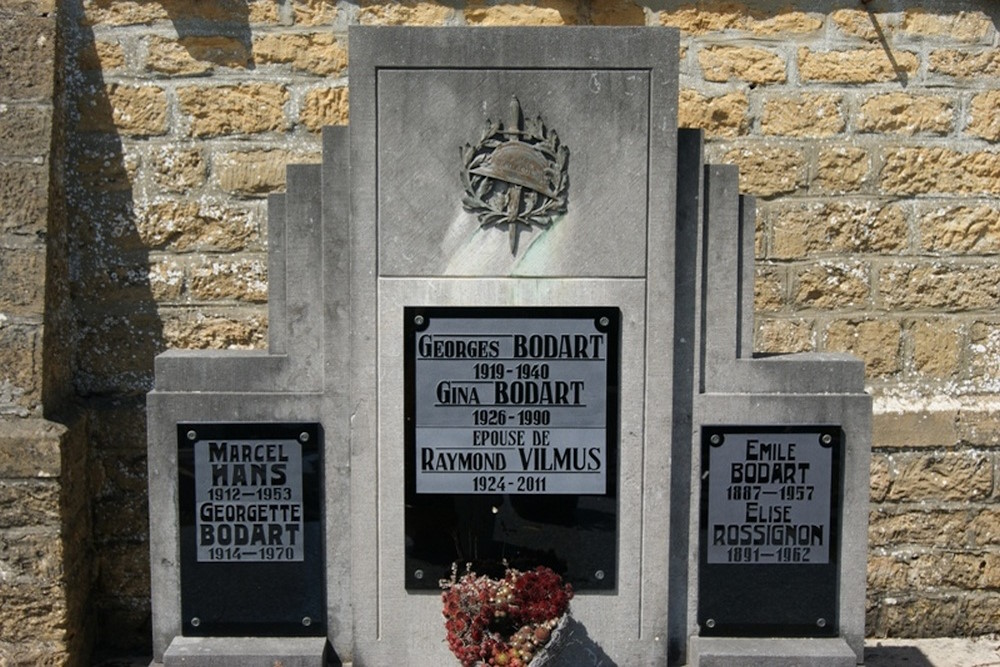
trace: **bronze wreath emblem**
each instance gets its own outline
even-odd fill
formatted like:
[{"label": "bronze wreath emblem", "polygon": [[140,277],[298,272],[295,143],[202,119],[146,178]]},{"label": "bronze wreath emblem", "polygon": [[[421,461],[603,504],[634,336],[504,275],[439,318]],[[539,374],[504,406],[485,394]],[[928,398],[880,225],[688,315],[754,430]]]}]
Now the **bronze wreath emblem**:
[{"label": "bronze wreath emblem", "polygon": [[461,150],[463,163],[462,178],[465,188],[463,204],[466,211],[476,214],[481,228],[495,227],[508,232],[512,256],[517,254],[519,233],[524,229],[549,228],[555,216],[565,212],[567,203],[569,149],[561,144],[555,131],[546,127],[540,116],[527,120],[523,118],[519,101],[513,96],[509,106],[507,124],[487,120],[481,140],[477,145],[466,144]]}]

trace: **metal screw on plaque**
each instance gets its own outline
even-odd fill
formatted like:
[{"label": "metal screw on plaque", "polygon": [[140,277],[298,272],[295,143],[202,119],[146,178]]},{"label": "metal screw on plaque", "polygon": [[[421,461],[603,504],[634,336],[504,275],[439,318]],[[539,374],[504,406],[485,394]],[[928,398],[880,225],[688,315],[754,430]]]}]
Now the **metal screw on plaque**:
[{"label": "metal screw on plaque", "polygon": [[423,316],[419,315],[418,315],[414,317],[414,324],[417,326],[421,326],[424,324],[425,320]]},{"label": "metal screw on plaque", "polygon": [[201,622],[199,617],[193,617],[190,622],[193,627],[199,627]]},{"label": "metal screw on plaque", "polygon": [[303,432],[299,434],[298,438],[300,442],[304,443],[308,442],[310,437],[309,433],[305,432]]},{"label": "metal screw on plaque", "polygon": [[716,624],[715,620],[710,618],[711,619],[707,619],[705,625],[709,628],[713,628],[717,625]]},{"label": "metal screw on plaque", "polygon": [[823,618],[818,618],[816,622],[816,625],[821,628],[825,627],[826,625],[826,620]]},{"label": "metal screw on plaque", "polygon": [[196,431],[192,430],[189,430],[186,435],[189,440],[193,441],[197,439],[197,435]]},{"label": "metal screw on plaque", "polygon": [[608,317],[601,317],[599,321],[599,322],[602,327],[606,327],[609,325],[610,321]]},{"label": "metal screw on plaque", "polygon": [[424,577],[424,571],[421,569],[416,569],[413,574],[414,578],[418,580],[422,580]]},{"label": "metal screw on plaque", "polygon": [[717,446],[722,443],[722,437],[718,434],[712,434],[709,439],[711,444]]},{"label": "metal screw on plaque", "polygon": [[306,616],[307,617],[303,617],[301,622],[304,627],[308,627],[312,625],[312,620],[310,617]]},{"label": "metal screw on plaque", "polygon": [[832,442],[833,439],[831,435],[827,433],[825,433],[820,436],[820,441],[822,445],[829,446]]},{"label": "metal screw on plaque", "polygon": [[594,574],[595,579],[599,581],[602,581],[605,577],[605,572],[602,570],[597,570]]}]

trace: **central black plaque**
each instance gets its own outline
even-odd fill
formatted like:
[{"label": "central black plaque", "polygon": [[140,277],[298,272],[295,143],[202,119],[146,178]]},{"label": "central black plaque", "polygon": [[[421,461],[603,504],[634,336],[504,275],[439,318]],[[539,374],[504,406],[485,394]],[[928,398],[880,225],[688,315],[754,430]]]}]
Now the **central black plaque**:
[{"label": "central black plaque", "polygon": [[701,636],[836,636],[838,632],[838,582],[840,481],[842,430],[838,427],[707,427],[702,428],[702,478],[698,620]]},{"label": "central black plaque", "polygon": [[409,307],[404,309],[406,456],[406,582],[409,589],[438,588],[438,580],[449,575],[455,562],[462,570],[468,562],[479,573],[502,572],[504,562],[521,569],[547,564],[579,589],[614,589],[616,578],[618,420],[620,311],[616,308],[513,308]]},{"label": "central black plaque", "polygon": [[181,542],[181,602],[184,636],[321,636],[326,634],[325,563],[322,521],[321,429],[317,423],[182,423],[177,425]]}]

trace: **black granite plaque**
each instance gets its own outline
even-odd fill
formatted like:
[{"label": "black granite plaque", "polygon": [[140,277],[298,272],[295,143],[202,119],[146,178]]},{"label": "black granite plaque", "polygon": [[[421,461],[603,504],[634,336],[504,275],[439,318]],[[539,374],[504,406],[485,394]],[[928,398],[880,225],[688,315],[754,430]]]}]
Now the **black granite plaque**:
[{"label": "black granite plaque", "polygon": [[838,627],[838,571],[842,436],[840,427],[822,426],[770,427],[710,427],[702,427],[702,474],[698,624],[702,636],[837,636]]},{"label": "black granite plaque", "polygon": [[612,589],[616,586],[617,486],[620,311],[616,308],[527,308],[407,307],[404,312],[406,479],[406,588],[438,588],[438,580],[450,574],[452,563],[471,564],[479,573],[502,572],[502,562],[524,569],[547,564],[579,589]]},{"label": "black granite plaque", "polygon": [[177,425],[181,543],[181,601],[184,636],[322,636],[326,631],[325,570],[321,502],[322,497],[321,426],[315,423],[182,423]]}]

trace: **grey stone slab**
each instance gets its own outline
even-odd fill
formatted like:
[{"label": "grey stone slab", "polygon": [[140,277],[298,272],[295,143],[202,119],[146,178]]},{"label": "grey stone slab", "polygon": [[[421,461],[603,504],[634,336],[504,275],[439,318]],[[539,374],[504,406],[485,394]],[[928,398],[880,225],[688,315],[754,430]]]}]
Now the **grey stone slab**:
[{"label": "grey stone slab", "polygon": [[162,667],[276,667],[327,667],[327,638],[290,638],[268,637],[206,638],[176,637],[163,655]]},{"label": "grey stone slab", "polygon": [[[672,398],[669,389],[641,394],[641,387],[669,387],[673,372],[673,303],[676,161],[677,33],[668,29],[445,29],[351,28],[352,323],[352,479],[371,480],[378,490],[351,485],[356,662],[370,664],[447,664],[452,658],[441,640],[439,605],[438,595],[408,594],[403,587],[402,462],[400,449],[402,385],[401,308],[406,305],[599,305],[621,305],[626,329],[643,332],[629,346],[631,400],[622,400],[623,442],[623,461],[619,563],[632,563],[613,595],[577,595],[572,606],[594,638],[619,665],[664,662],[668,591],[664,581],[668,557],[669,495],[655,491],[643,493],[644,485],[669,484]],[[603,205],[591,192],[616,165],[571,146],[570,164],[593,173],[572,174],[570,202],[575,182],[588,184],[580,198],[597,212],[588,222],[589,244],[572,236],[571,215],[554,224],[547,243],[566,242],[565,259],[550,251],[522,260],[524,271],[513,268],[505,239],[491,239],[499,248],[477,255],[450,274],[440,245],[447,242],[446,230],[461,216],[461,190],[450,201],[444,196],[460,183],[448,152],[479,138],[483,119],[503,114],[513,90],[527,116],[540,115],[562,138],[594,132],[607,145],[602,126],[579,128],[586,110],[562,108],[585,99],[593,85],[623,93],[642,80],[647,92],[644,105],[629,97],[620,101],[623,126],[612,116],[586,121],[608,126],[611,133],[633,127],[642,112],[641,141],[623,137],[628,196]],[[445,138],[422,153],[437,137],[423,136],[412,104],[395,105],[382,84],[410,99],[420,99],[421,91],[408,80],[430,82],[436,75],[452,82],[434,89],[444,98],[430,105],[430,121]],[[393,191],[411,165],[413,175],[424,169],[437,177]],[[433,114],[445,112],[447,99],[466,111],[445,124]],[[642,145],[648,158],[637,161],[631,152]],[[610,109],[611,98],[600,98],[597,107]],[[411,225],[414,213],[428,224]],[[610,288],[608,279],[619,279],[620,287]]]},{"label": "grey stone slab", "polygon": [[268,352],[273,355],[282,355],[286,353],[288,332],[286,300],[286,235],[285,216],[286,194],[269,194],[268,199],[267,245],[268,253]]},{"label": "grey stone slab", "polygon": [[797,638],[791,639],[759,638],[710,638],[694,637],[691,642],[691,667],[852,667],[860,662],[856,655],[844,641],[838,638],[822,639]]}]

